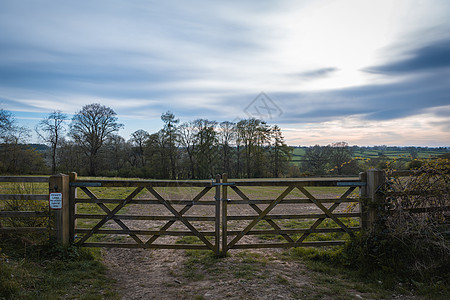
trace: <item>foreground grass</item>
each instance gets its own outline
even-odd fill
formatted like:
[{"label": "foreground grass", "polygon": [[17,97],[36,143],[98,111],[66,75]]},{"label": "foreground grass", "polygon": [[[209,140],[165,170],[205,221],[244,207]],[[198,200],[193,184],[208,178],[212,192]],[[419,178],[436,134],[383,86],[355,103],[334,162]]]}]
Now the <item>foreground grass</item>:
[{"label": "foreground grass", "polygon": [[95,251],[73,247],[66,248],[48,245],[42,246],[33,246],[26,248],[12,242],[7,243],[3,241],[1,246],[0,259],[0,299],[119,299],[113,288],[113,280],[107,276],[106,268],[100,260],[99,251]]},{"label": "foreground grass", "polygon": [[330,296],[335,295],[341,295],[349,290],[354,290],[376,299],[386,299],[395,298],[403,296],[427,299],[450,299],[450,289],[447,283],[441,280],[422,282],[415,281],[410,278],[401,277],[387,270],[379,270],[375,272],[369,273],[351,267],[347,264],[344,252],[342,247],[327,248],[329,249],[303,248],[294,248],[283,252],[282,256],[284,260],[290,260],[303,262],[310,272],[310,277],[314,280],[315,284],[321,288],[324,295]]}]

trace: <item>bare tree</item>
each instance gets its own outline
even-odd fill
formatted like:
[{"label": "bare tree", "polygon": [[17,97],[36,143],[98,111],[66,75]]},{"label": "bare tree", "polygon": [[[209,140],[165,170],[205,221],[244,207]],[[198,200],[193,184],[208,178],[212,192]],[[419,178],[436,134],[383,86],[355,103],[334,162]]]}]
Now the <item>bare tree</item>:
[{"label": "bare tree", "polygon": [[116,114],[113,109],[96,103],[93,104],[85,105],[82,109],[73,116],[70,126],[70,135],[74,140],[82,149],[84,153],[89,159],[89,175],[96,175],[96,163],[97,155],[107,139],[110,136],[119,130],[123,125],[117,122]]},{"label": "bare tree", "polygon": [[146,162],[144,154],[144,149],[147,142],[150,136],[150,135],[147,131],[140,129],[131,134],[131,137],[129,141],[132,145],[134,149],[133,149],[136,156],[136,160],[135,161],[137,166],[140,167],[145,167],[146,163]]},{"label": "bare tree", "polygon": [[343,169],[346,164],[350,163],[352,158],[352,154],[351,150],[346,142],[336,142],[331,145],[330,152],[329,157],[330,155],[330,161],[337,172],[338,176],[343,174]]},{"label": "bare tree", "polygon": [[225,121],[220,123],[219,135],[220,145],[221,143],[223,164],[222,168],[224,172],[225,172],[231,176],[231,164],[232,144],[234,143],[236,136],[236,123]]},{"label": "bare tree", "polygon": [[2,109],[0,109],[0,138],[3,142],[5,141],[12,130],[14,122],[14,119],[11,113]]},{"label": "bare tree", "polygon": [[189,162],[190,174],[189,178],[195,178],[195,158],[194,153],[196,146],[196,134],[197,132],[194,126],[193,122],[185,122],[178,127],[178,140],[180,144],[186,152],[188,156]]},{"label": "bare tree", "polygon": [[50,113],[48,117],[40,121],[36,127],[35,130],[38,135],[45,143],[49,144],[51,149],[52,169],[52,174],[56,173],[56,154],[61,138],[65,131],[64,124],[65,120],[67,120],[67,116],[60,111],[55,111]]}]

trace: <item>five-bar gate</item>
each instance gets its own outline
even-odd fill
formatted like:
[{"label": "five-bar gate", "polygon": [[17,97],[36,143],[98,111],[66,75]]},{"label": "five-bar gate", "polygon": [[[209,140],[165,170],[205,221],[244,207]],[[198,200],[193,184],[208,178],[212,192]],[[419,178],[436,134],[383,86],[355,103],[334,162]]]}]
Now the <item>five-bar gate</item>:
[{"label": "five-bar gate", "polygon": [[[360,229],[361,209],[355,189],[364,187],[366,183],[357,178],[339,179],[318,179],[282,181],[266,180],[247,180],[228,182],[226,174],[221,179],[218,175],[214,181],[182,181],[106,180],[79,180],[73,173],[70,182],[70,213],[71,233],[76,244],[80,246],[93,247],[155,248],[160,249],[204,249],[214,251],[217,255],[226,253],[230,249],[290,247],[339,245],[343,243],[342,238]],[[357,213],[347,209],[352,202],[351,207],[356,207]],[[121,199],[117,199],[117,194],[122,195]]]}]

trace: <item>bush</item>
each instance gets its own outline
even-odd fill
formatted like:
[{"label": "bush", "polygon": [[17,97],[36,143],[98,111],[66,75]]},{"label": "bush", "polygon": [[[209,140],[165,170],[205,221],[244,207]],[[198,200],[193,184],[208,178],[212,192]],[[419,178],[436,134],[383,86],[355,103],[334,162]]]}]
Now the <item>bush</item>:
[{"label": "bush", "polygon": [[[394,177],[393,168],[388,168],[386,172],[388,180],[383,190],[386,194],[385,201],[382,205],[383,209],[378,213],[376,222],[372,230],[361,233],[349,242],[344,249],[344,253],[348,258],[351,265],[365,274],[373,272],[380,272],[423,282],[445,282],[450,284],[450,244],[446,234],[449,230],[448,218],[450,213],[446,209],[449,205],[450,161],[445,159],[437,159],[430,161],[422,161],[420,167],[415,174],[409,177]],[[421,213],[416,212],[421,209]]]}]

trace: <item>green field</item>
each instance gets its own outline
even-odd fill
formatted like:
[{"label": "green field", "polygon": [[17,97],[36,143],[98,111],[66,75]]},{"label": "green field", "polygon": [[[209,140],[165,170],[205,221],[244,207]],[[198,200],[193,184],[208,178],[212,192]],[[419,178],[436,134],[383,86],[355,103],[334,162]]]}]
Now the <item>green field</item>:
[{"label": "green field", "polygon": [[[408,148],[400,148],[390,149],[389,147],[385,150],[379,150],[371,148],[361,148],[353,149],[353,158],[367,159],[371,159],[378,158],[382,156],[393,159],[394,158],[401,158],[410,159],[411,155],[411,150]],[[421,159],[425,159],[440,156],[446,153],[450,153],[450,149],[440,148],[417,148],[417,158]],[[292,156],[292,162],[297,165],[300,165],[304,157],[307,147],[298,147],[293,149]]]}]

